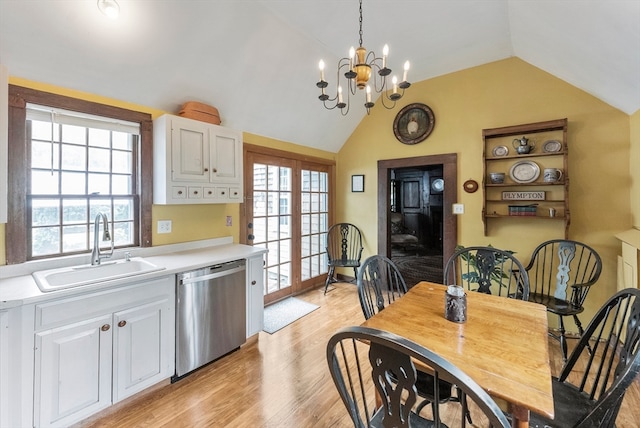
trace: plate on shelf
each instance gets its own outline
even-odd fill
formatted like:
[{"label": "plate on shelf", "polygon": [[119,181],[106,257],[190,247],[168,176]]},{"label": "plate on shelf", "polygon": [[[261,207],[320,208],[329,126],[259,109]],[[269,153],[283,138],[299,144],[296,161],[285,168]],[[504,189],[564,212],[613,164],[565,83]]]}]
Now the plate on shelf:
[{"label": "plate on shelf", "polygon": [[494,157],[502,157],[508,155],[509,150],[508,149],[506,146],[498,146],[494,148],[492,152]]},{"label": "plate on shelf", "polygon": [[444,180],[441,178],[437,178],[432,181],[431,186],[433,192],[442,192],[444,189]]},{"label": "plate on shelf", "polygon": [[509,172],[511,179],[517,183],[529,183],[534,182],[538,178],[540,174],[540,170],[539,165],[532,161],[520,161],[513,164]]},{"label": "plate on shelf", "polygon": [[556,140],[547,140],[543,145],[543,149],[542,147],[543,152],[547,153],[551,153],[560,152],[562,148],[562,145],[560,141]]}]

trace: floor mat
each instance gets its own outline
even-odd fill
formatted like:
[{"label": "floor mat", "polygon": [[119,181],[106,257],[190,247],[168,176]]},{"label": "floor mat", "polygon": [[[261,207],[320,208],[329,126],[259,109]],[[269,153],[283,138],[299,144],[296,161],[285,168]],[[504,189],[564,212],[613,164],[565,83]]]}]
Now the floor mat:
[{"label": "floor mat", "polygon": [[319,306],[294,297],[289,297],[289,298],[265,307],[264,314],[264,325],[263,330],[268,333],[272,334],[286,326],[319,308]]}]

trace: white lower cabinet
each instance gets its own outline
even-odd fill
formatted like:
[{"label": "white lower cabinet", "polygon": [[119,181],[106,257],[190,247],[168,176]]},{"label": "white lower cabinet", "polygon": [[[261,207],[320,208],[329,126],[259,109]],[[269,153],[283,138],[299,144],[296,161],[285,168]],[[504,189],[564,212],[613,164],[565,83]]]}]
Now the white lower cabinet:
[{"label": "white lower cabinet", "polygon": [[36,320],[45,328],[35,333],[34,422],[35,427],[68,426],[173,375],[174,369],[175,298],[174,292],[175,276],[164,278],[107,292],[95,293],[36,306]]},{"label": "white lower cabinet", "polygon": [[109,406],[111,402],[112,330],[112,315],[105,316],[36,334],[36,348],[34,421],[35,427],[66,426]]},{"label": "white lower cabinet", "polygon": [[263,329],[264,317],[264,269],[263,254],[247,259],[247,338],[257,334]]}]

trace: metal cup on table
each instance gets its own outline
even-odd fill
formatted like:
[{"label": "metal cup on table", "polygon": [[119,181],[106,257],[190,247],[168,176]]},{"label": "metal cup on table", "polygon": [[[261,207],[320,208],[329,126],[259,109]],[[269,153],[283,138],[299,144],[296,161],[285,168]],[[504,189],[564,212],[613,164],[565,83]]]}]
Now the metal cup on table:
[{"label": "metal cup on table", "polygon": [[465,323],[467,316],[467,302],[465,293],[463,287],[455,285],[449,285],[445,294],[445,318],[450,321],[458,323]]}]

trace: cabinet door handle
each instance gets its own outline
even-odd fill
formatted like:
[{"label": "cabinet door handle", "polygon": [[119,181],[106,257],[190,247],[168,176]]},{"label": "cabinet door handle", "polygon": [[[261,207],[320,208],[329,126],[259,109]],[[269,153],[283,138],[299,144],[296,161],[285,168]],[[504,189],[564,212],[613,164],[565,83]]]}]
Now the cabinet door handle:
[{"label": "cabinet door handle", "polygon": [[227,192],[223,191],[221,193],[222,195],[226,195],[224,194]]},{"label": "cabinet door handle", "polygon": [[214,173],[217,173],[217,169],[215,167],[213,170]]},{"label": "cabinet door handle", "polygon": [[194,191],[194,195],[197,195],[198,193],[198,191]]},{"label": "cabinet door handle", "polygon": [[108,324],[106,324],[102,326],[101,329],[103,331],[108,331],[110,329],[110,325]]},{"label": "cabinet door handle", "polygon": [[[204,172],[208,172],[208,168],[206,168],[205,167]],[[215,171],[214,170],[214,172],[215,172]]]},{"label": "cabinet door handle", "polygon": [[125,320],[121,320],[122,321],[119,321],[118,325],[119,327],[123,327],[128,323]]},{"label": "cabinet door handle", "polygon": [[181,191],[176,192],[179,194],[177,195],[182,195],[183,192]]},{"label": "cabinet door handle", "polygon": [[256,285],[256,280],[252,280],[254,281],[251,281],[251,285]]}]

